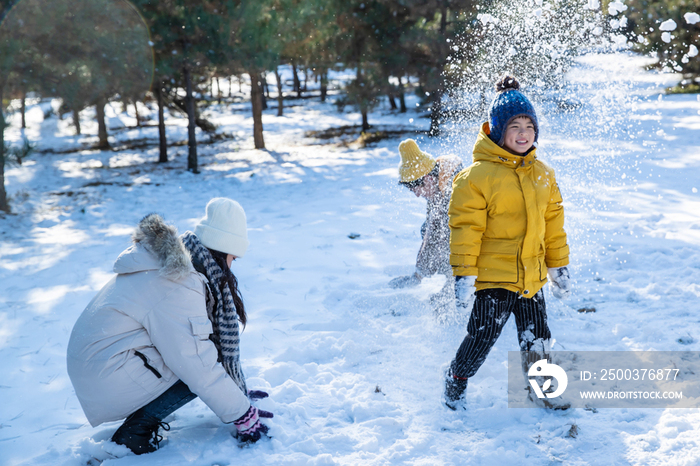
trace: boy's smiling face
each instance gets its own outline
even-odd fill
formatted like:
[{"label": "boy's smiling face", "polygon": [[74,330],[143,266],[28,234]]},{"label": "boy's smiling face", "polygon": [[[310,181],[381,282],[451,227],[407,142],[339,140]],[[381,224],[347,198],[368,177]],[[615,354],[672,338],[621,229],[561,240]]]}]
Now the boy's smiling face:
[{"label": "boy's smiling face", "polygon": [[535,138],[535,126],[529,117],[523,116],[514,119],[507,125],[503,147],[512,153],[519,155],[524,155],[533,145]]}]

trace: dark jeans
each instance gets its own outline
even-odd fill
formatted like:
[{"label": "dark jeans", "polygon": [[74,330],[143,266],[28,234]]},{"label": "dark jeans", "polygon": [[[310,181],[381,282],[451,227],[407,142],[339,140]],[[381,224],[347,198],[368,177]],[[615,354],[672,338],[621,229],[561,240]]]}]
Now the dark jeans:
[{"label": "dark jeans", "polygon": [[[471,313],[467,328],[468,333],[461,344],[451,365],[451,375],[461,378],[469,378],[473,376],[484,362],[488,354],[500,335],[504,326],[512,313],[515,317],[518,337],[521,351],[530,351],[536,341],[543,343],[551,338],[551,334],[547,324],[546,308],[543,294],[541,290],[531,298],[524,298],[516,293],[503,289],[488,289],[477,291],[474,306]],[[539,344],[537,349],[544,346]]]},{"label": "dark jeans", "polygon": [[198,396],[191,392],[186,384],[180,380],[177,382],[157,398],[133,413],[130,417],[134,416],[138,418],[147,417],[152,417],[161,421],[172,413],[197,397]]}]

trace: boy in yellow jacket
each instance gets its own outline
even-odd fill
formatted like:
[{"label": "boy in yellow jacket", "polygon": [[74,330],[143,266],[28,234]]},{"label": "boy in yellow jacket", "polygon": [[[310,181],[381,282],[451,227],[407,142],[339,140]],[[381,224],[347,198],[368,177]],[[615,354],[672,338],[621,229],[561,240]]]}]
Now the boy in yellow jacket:
[{"label": "boy in yellow jacket", "polygon": [[550,331],[547,324],[546,308],[542,288],[550,277],[554,296],[563,299],[570,291],[568,264],[569,250],[564,225],[564,213],[561,196],[555,178],[554,170],[537,159],[535,146],[538,136],[538,123],[534,108],[526,96],[519,91],[519,83],[508,75],[496,84],[497,94],[489,110],[489,121],[483,124],[473,150],[473,164],[458,174],[454,181],[452,198],[449,206],[450,248],[450,263],[456,279],[455,292],[458,309],[471,310],[468,332],[448,370],[445,395],[446,405],[452,409],[462,406],[468,381],[483,363],[502,330],[511,313],[515,315],[520,350],[544,353],[549,350]]}]

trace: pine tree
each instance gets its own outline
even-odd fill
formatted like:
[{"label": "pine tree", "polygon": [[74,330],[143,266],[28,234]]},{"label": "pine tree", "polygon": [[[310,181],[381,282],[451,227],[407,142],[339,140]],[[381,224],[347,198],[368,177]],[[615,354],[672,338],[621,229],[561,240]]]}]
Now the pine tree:
[{"label": "pine tree", "polygon": [[254,144],[256,149],[265,149],[262,116],[263,105],[262,72],[275,68],[279,62],[280,42],[276,26],[286,12],[276,10],[277,0],[260,0],[253,2],[238,0],[233,6],[227,19],[229,33],[227,48],[227,58],[239,63],[241,67],[247,71],[251,82],[251,98],[253,122]]},{"label": "pine tree", "polygon": [[695,82],[696,91],[700,86],[700,34],[700,0],[632,0],[626,3],[629,9],[624,11],[620,18],[615,15],[613,26],[618,26],[621,20],[624,24],[623,28],[638,51],[655,56],[657,60],[656,66],[660,69],[681,73],[684,79],[681,88]]},{"label": "pine tree", "polygon": [[5,186],[5,165],[10,161],[6,143],[4,138],[6,125],[5,114],[6,110],[5,97],[9,97],[10,91],[22,81],[22,77],[28,74],[32,67],[31,63],[35,60],[37,53],[17,30],[19,25],[15,18],[9,17],[8,13],[15,2],[8,0],[0,0],[0,17],[5,18],[0,27],[0,211],[10,213],[11,209]]},{"label": "pine tree", "polygon": [[378,56],[381,45],[377,42],[376,31],[380,27],[378,19],[382,16],[377,13],[381,5],[379,1],[351,0],[347,1],[337,0],[337,22],[340,29],[336,44],[339,60],[356,70],[356,78],[346,86],[346,96],[335,101],[339,108],[349,105],[353,106],[360,112],[362,120],[362,131],[370,130],[369,117],[369,112],[379,104],[379,100],[384,84],[379,63]]},{"label": "pine tree", "polygon": [[17,40],[21,40],[23,53],[16,57],[12,65],[15,70],[30,68],[41,76],[43,91],[46,95],[60,96],[70,109],[76,112],[88,105],[97,106],[99,148],[108,148],[107,129],[104,119],[104,104],[116,94],[134,94],[147,90],[152,74],[152,57],[148,42],[148,32],[138,13],[127,1],[120,0],[25,0],[16,5],[7,15],[5,28]]},{"label": "pine tree", "polygon": [[[4,83],[0,81],[0,211],[8,213],[12,212],[7,198],[7,193],[5,187],[5,170],[6,156],[4,136],[6,123],[4,117],[4,108],[3,93]],[[7,53],[5,48],[0,49],[0,53]]]},{"label": "pine tree", "polygon": [[[401,112],[406,112],[404,93],[402,85],[402,79],[410,68],[412,62],[411,51],[407,45],[406,36],[419,18],[411,13],[410,3],[394,0],[383,0],[374,8],[371,28],[373,32],[374,38],[378,45],[376,52],[376,57],[380,70],[381,75],[378,79],[383,80],[382,91],[388,95],[392,109],[396,109],[395,97],[399,98]],[[399,81],[398,86],[388,81],[395,78]]]},{"label": "pine tree", "polygon": [[[188,119],[188,170],[199,174],[196,135],[196,126],[211,130],[211,124],[200,118],[196,101],[202,96],[198,92],[199,84],[208,82],[210,71],[226,61],[227,20],[229,2],[205,0],[133,0],[134,5],[141,11],[149,26],[155,59],[155,74],[154,85],[159,87],[154,92],[159,102],[159,115],[163,113],[163,107],[166,105],[184,112]],[[167,150],[164,121],[159,116],[160,155],[159,161],[167,161]],[[184,101],[178,95],[178,89],[185,89]]]},{"label": "pine tree", "polygon": [[436,136],[441,133],[440,127],[445,118],[443,100],[446,93],[455,83],[450,72],[451,60],[460,37],[466,37],[468,25],[473,21],[476,11],[477,0],[430,0],[423,2],[417,2],[410,13],[414,21],[410,30],[404,34],[405,46],[409,48],[410,60],[412,70],[417,76],[421,84],[418,90],[431,105],[431,123],[428,135]]}]

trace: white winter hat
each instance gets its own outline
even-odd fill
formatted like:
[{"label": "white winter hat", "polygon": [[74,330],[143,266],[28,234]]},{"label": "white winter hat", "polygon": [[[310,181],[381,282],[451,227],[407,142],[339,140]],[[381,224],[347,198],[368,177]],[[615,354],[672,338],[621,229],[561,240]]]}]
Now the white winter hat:
[{"label": "white winter hat", "polygon": [[225,198],[212,198],[206,206],[206,216],[196,225],[194,233],[207,248],[239,257],[243,257],[249,245],[245,212],[239,203],[233,200]]}]

